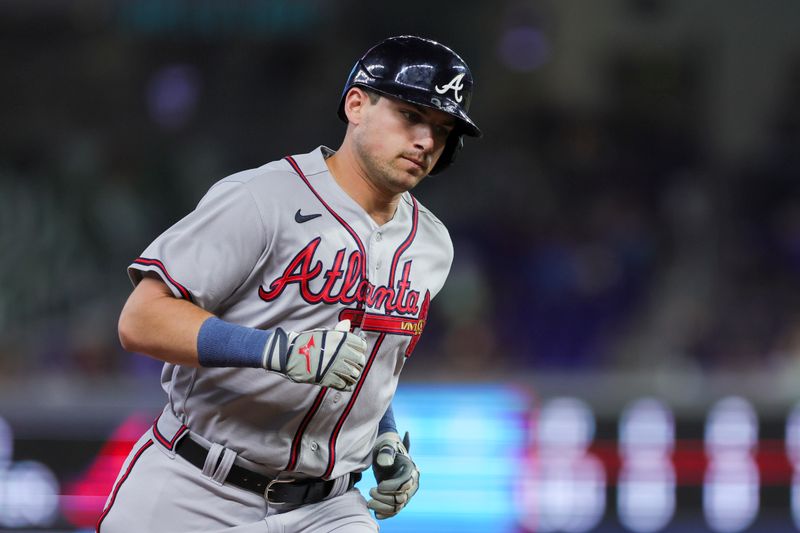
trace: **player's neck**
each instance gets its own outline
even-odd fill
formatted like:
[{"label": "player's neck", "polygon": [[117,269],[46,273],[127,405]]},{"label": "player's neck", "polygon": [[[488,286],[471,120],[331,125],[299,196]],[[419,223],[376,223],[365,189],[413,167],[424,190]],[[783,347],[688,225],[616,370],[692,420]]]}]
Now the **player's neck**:
[{"label": "player's neck", "polygon": [[379,189],[374,183],[365,176],[363,169],[347,148],[343,146],[334,154],[326,159],[327,165],[334,179],[345,192],[364,209],[367,214],[380,226],[391,220],[394,216],[401,194],[388,193]]}]

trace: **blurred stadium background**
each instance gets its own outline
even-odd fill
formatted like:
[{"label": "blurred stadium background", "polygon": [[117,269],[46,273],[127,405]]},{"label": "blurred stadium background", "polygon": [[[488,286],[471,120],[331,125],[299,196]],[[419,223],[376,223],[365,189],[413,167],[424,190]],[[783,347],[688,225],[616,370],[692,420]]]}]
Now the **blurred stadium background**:
[{"label": "blurred stadium background", "polygon": [[414,454],[423,470],[421,492],[400,517],[382,524],[383,531],[632,532],[779,532],[800,530],[800,250],[800,3],[795,0],[560,0],[361,3],[351,0],[3,0],[0,4],[0,252],[0,530],[91,531],[121,459],[164,402],[156,361],[120,350],[115,319],[130,289],[125,267],[156,235],[191,209],[213,182],[233,172],[323,144],[336,148],[344,130],[334,111],[351,63],[367,46],[390,34],[414,33],[442,40],[464,55],[477,79],[472,114],[486,138],[468,143],[452,171],[423,183],[415,194],[450,227],[457,254],[448,284],[435,303],[424,338],[406,368],[396,407],[400,427],[411,430]]}]

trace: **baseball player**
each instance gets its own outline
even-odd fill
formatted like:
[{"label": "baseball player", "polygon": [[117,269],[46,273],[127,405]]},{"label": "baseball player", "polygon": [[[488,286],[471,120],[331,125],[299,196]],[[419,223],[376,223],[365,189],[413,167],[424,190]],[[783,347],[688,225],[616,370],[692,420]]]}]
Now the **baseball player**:
[{"label": "baseball player", "polygon": [[[461,148],[463,136],[481,136],[467,113],[474,79],[463,59],[442,44],[412,35],[382,40],[357,61],[345,85],[337,112],[348,128],[337,152],[323,146],[226,177],[212,186],[195,210],[163,233],[128,268],[135,287],[119,318],[119,335],[124,348],[165,361],[161,379],[168,402],[156,421],[135,445],[120,472],[97,525],[97,532],[221,532],[378,531],[369,509],[380,519],[396,515],[416,492],[420,474],[409,455],[409,438],[399,439],[391,407],[400,372],[422,334],[430,303],[444,284],[453,258],[452,244],[444,225],[408,192],[426,176],[447,169]],[[371,465],[377,481],[368,503],[354,486]]]}]

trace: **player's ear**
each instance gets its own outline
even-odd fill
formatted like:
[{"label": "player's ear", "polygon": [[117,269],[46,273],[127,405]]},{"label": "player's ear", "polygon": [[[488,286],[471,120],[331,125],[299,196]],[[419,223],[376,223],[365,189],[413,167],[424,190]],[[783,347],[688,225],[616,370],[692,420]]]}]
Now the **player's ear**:
[{"label": "player's ear", "polygon": [[361,120],[364,109],[370,105],[369,95],[362,89],[358,87],[352,87],[346,94],[344,102],[344,111],[347,117],[348,122],[352,124],[358,124]]}]

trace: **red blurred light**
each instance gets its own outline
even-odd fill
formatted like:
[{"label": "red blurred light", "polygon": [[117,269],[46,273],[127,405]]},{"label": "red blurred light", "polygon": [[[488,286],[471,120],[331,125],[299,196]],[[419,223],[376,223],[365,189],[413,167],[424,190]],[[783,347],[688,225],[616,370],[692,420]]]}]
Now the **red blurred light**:
[{"label": "red blurred light", "polygon": [[101,513],[119,472],[134,444],[153,422],[141,414],[134,414],[124,421],[114,432],[82,476],[78,479],[66,484],[61,499],[61,507],[64,517],[73,525],[79,527],[93,527]]}]

